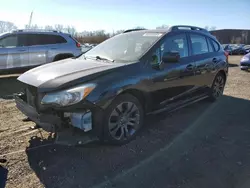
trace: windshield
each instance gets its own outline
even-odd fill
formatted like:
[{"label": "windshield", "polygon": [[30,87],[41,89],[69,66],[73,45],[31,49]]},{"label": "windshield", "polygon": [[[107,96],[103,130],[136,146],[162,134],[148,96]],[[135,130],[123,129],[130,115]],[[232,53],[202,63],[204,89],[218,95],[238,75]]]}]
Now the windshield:
[{"label": "windshield", "polygon": [[87,57],[85,58],[92,57],[99,57],[108,59],[116,61],[133,61],[138,60],[156,41],[164,34],[162,33],[151,33],[144,31],[140,31],[136,32],[131,32],[118,35],[115,36],[109,39],[98,45],[80,57]]}]

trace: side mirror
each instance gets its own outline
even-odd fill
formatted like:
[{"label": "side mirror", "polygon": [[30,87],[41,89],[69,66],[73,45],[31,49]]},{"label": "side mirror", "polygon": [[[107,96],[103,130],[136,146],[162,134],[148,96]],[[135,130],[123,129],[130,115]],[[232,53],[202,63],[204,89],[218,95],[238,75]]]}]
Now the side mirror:
[{"label": "side mirror", "polygon": [[179,62],[180,58],[180,56],[179,52],[165,52],[162,58],[162,62],[167,63],[175,63]]},{"label": "side mirror", "polygon": [[160,60],[158,60],[158,56],[157,55],[153,55],[152,57],[151,64],[152,68],[156,70],[160,70],[164,69],[164,67],[163,63],[160,62]]}]

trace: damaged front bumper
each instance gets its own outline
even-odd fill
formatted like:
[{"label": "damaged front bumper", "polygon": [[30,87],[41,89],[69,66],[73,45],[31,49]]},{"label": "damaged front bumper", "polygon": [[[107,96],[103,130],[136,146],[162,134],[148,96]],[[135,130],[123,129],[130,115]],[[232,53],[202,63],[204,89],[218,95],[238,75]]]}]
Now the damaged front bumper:
[{"label": "damaged front bumper", "polygon": [[75,108],[71,106],[70,108],[54,108],[46,110],[40,110],[35,106],[28,103],[27,97],[25,93],[19,93],[14,96],[17,108],[32,121],[36,123],[40,127],[46,131],[51,132],[59,132],[71,127],[75,127],[79,129],[83,132],[90,132],[99,137],[102,135],[102,118],[103,110],[93,104],[89,103],[86,105],[82,104],[78,104]]}]

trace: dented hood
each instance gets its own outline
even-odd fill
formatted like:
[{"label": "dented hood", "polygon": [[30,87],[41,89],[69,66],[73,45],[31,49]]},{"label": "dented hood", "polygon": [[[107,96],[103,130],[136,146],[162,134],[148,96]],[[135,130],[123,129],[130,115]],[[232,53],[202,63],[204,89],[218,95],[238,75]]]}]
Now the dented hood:
[{"label": "dented hood", "polygon": [[31,85],[40,89],[48,89],[57,88],[69,82],[82,78],[88,79],[88,77],[94,74],[97,76],[106,71],[112,69],[126,65],[122,63],[113,63],[95,60],[75,59],[67,59],[59,61],[40,66],[30,70],[24,73],[18,77],[18,80],[29,85]]}]

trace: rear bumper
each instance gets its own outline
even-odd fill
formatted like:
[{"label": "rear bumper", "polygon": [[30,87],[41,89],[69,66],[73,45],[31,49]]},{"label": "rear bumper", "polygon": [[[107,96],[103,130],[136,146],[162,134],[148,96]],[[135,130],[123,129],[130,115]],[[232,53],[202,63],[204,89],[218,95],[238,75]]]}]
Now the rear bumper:
[{"label": "rear bumper", "polygon": [[39,114],[34,107],[30,106],[17,95],[15,95],[14,98],[15,98],[16,106],[20,111],[34,122],[45,130],[49,132],[55,132],[56,125],[57,126],[58,126],[62,125],[62,121],[60,117],[54,115],[48,114]]}]

